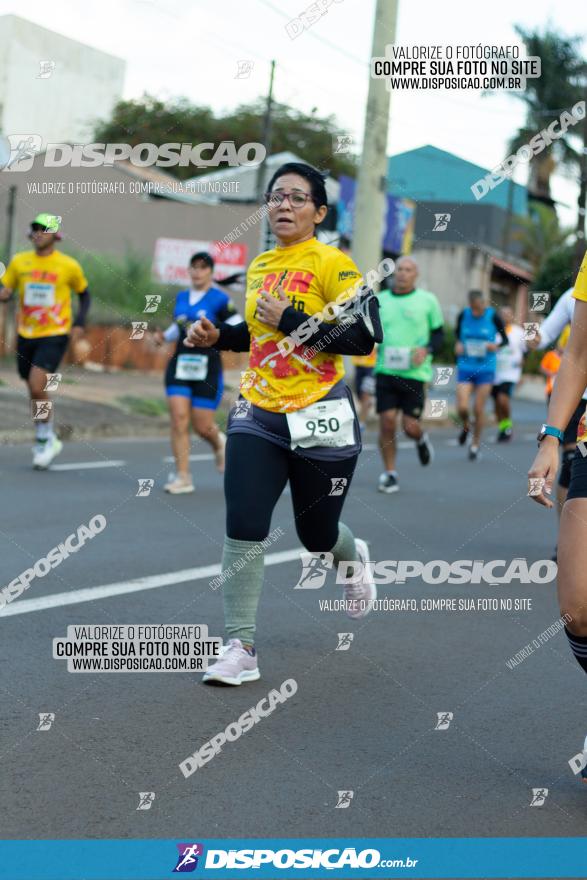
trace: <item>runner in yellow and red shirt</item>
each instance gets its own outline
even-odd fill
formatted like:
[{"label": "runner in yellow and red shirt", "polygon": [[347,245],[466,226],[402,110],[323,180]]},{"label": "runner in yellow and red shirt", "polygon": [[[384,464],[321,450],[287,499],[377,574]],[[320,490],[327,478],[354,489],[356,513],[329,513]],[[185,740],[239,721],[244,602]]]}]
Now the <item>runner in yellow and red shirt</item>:
[{"label": "runner in yellow and red shirt", "polygon": [[[20,377],[27,382],[33,413],[36,435],[36,440],[33,452],[33,466],[37,469],[46,469],[63,447],[53,430],[52,406],[49,393],[51,383],[47,376],[56,372],[71,338],[75,342],[81,337],[90,302],[87,280],[79,263],[71,257],[56,250],[55,242],[61,239],[60,218],[55,215],[44,213],[38,215],[31,224],[30,238],[35,250],[15,254],[1,279],[0,302],[6,302],[16,293],[18,297],[17,366]],[[74,322],[72,317],[71,295],[72,291],[79,296],[79,308]]]},{"label": "runner in yellow and red shirt", "polygon": [[263,550],[271,525],[272,513],[286,485],[290,483],[297,533],[308,553],[298,586],[302,588],[324,576],[329,565],[346,562],[345,606],[350,617],[360,618],[370,610],[377,593],[368,565],[368,547],[339,519],[361,448],[360,431],[350,391],[344,382],[343,355],[367,355],[382,337],[376,296],[361,285],[360,273],[352,260],[337,249],[317,241],[314,229],[328,213],[323,175],[303,163],[287,163],[272,176],[266,196],[270,226],[279,246],[254,258],[248,271],[244,323],[232,326],[223,323],[218,329],[204,318],[193,324],[188,333],[187,344],[250,352],[249,365],[242,378],[240,396],[229,416],[225,480],[227,523],[220,580],[222,584],[228,645],[225,655],[205,672],[204,680],[236,685],[260,678],[254,642],[257,609],[263,581]]},{"label": "runner in yellow and red shirt", "polygon": [[[566,429],[587,388],[587,253],[581,265],[572,294],[575,301],[571,324],[571,331],[554,384],[547,413],[547,423],[543,425],[538,436],[539,451],[529,471],[529,494],[539,503],[549,508],[554,506],[550,498],[559,463],[559,446],[564,443]],[[587,533],[587,431],[583,415],[578,426],[577,448],[571,466],[569,489],[561,512],[558,546],[558,598],[570,647],[578,664],[587,672]],[[576,769],[587,782],[587,738]],[[576,711],[579,716],[583,715],[581,700],[576,700]]]}]

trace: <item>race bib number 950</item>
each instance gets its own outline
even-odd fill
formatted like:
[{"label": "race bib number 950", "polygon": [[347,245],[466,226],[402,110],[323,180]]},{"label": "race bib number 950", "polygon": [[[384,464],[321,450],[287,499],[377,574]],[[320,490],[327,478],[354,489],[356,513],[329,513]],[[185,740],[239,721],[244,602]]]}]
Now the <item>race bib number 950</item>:
[{"label": "race bib number 950", "polygon": [[316,446],[331,447],[342,447],[354,444],[355,440],[354,427],[355,415],[347,398],[318,402],[295,412],[287,413],[287,420],[291,438],[291,448],[301,447],[308,448]]}]

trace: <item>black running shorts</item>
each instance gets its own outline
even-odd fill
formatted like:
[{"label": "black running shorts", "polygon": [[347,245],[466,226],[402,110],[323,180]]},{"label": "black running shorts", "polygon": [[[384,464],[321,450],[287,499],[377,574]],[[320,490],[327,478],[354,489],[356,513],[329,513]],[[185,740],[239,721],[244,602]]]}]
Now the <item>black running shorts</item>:
[{"label": "black running shorts", "polygon": [[32,366],[36,366],[48,373],[54,373],[62,360],[69,343],[69,338],[68,334],[63,334],[30,339],[19,335],[17,342],[17,366],[20,377],[26,381],[29,377]]},{"label": "black running shorts", "polygon": [[579,422],[585,412],[587,403],[586,399],[582,399],[579,403],[564,433],[563,446],[568,446],[576,443],[578,431]]},{"label": "black running shorts", "polygon": [[587,498],[587,457],[584,457],[579,449],[577,449],[571,465],[571,473],[569,489],[567,496],[567,500],[574,498]]},{"label": "black running shorts", "polygon": [[376,412],[380,413],[390,410],[399,409],[406,415],[419,419],[423,411],[425,399],[425,383],[416,379],[404,378],[395,375],[381,374],[376,374]]},{"label": "black running shorts", "polygon": [[491,394],[494,399],[499,395],[506,395],[511,398],[513,394],[513,390],[515,386],[515,382],[503,382],[492,386]]}]

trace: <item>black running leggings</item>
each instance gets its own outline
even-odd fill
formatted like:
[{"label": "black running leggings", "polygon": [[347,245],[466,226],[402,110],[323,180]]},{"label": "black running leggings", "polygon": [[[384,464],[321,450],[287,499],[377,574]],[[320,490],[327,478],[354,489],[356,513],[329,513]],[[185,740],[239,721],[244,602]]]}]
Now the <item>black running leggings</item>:
[{"label": "black running leggings", "polygon": [[[227,536],[233,539],[249,541],[261,541],[269,535],[272,513],[289,479],[297,534],[308,552],[330,551],[338,540],[338,522],[346,496],[350,486],[358,455],[349,458],[326,461],[306,458],[296,452],[285,449],[261,437],[243,433],[229,434],[227,443],[224,485],[227,510]],[[329,495],[333,488],[332,480],[347,480],[341,495]]]}]

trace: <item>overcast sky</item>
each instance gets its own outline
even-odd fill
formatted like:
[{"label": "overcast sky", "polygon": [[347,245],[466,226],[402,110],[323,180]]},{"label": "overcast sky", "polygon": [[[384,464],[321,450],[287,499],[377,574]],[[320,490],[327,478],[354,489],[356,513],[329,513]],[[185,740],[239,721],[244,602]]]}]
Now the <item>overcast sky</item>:
[{"label": "overcast sky", "polygon": [[[126,60],[125,98],[138,97],[144,90],[163,98],[182,95],[220,111],[266,94],[271,58],[277,62],[274,92],[277,100],[309,112],[316,107],[319,114],[334,114],[341,130],[350,133],[359,144],[362,140],[375,0],[340,0],[332,3],[325,15],[293,41],[284,26],[311,4],[301,0],[103,0],[98,4],[83,4],[76,0],[30,0],[25,4],[0,0],[0,13],[13,13]],[[504,95],[482,98],[478,92],[414,91],[393,94],[387,152],[392,154],[429,143],[491,169],[505,157],[508,138],[524,121],[524,104]],[[515,24],[542,27],[550,22],[565,33],[583,35],[577,0],[493,0],[484,7],[469,0],[400,0],[396,43],[425,45],[520,44],[513,30]],[[571,205],[571,210],[561,212],[562,221],[574,223],[577,186],[558,175],[553,188],[554,197]],[[254,62],[249,78],[236,78],[238,61]],[[526,169],[519,170],[514,179],[526,183]]]}]

